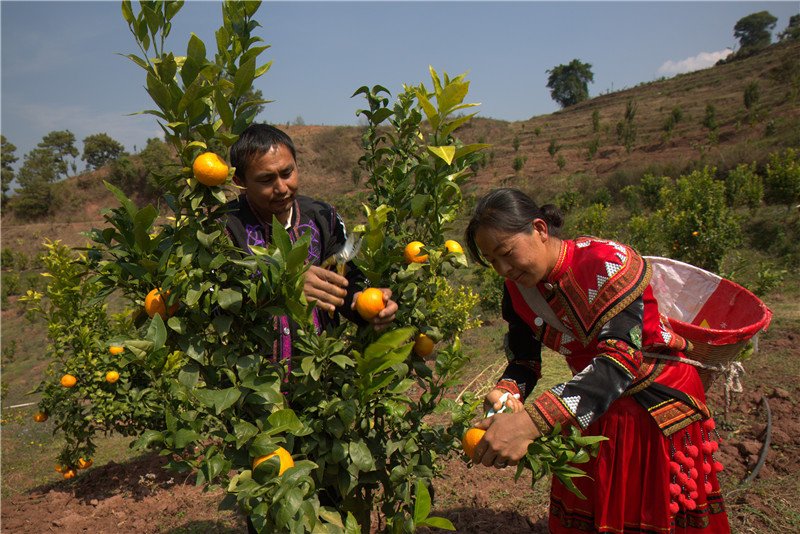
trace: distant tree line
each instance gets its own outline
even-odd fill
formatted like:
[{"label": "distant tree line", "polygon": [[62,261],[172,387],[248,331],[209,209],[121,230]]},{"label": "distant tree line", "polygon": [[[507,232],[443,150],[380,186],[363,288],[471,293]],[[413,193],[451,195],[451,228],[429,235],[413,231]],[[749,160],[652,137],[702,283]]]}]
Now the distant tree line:
[{"label": "distant tree line", "polygon": [[[148,139],[145,147],[139,154],[135,161],[122,144],[112,138],[106,133],[97,133],[83,138],[83,154],[75,147],[76,140],[75,136],[69,129],[61,131],[53,131],[44,136],[34,149],[24,155],[21,167],[16,172],[13,165],[20,159],[15,155],[17,148],[2,135],[2,209],[11,208],[18,215],[28,219],[40,218],[52,214],[59,198],[53,187],[61,180],[77,173],[77,157],[85,162],[88,170],[97,170],[108,165],[109,169],[107,180],[130,195],[136,193],[145,198],[153,198],[159,194],[153,175],[166,174],[168,166],[176,164],[166,144],[158,138]],[[251,88],[242,98],[242,102],[253,101],[263,101],[262,91]],[[14,204],[9,205],[12,183],[16,180]],[[256,106],[256,116],[264,109],[264,104]]]},{"label": "distant tree line", "polygon": [[[571,106],[589,99],[588,83],[593,82],[594,74],[591,69],[591,64],[582,62],[578,59],[573,59],[570,63],[558,65],[546,71],[549,75],[546,86],[550,89],[551,98],[560,105],[562,109]],[[721,63],[745,57],[771,44],[772,40],[772,32],[778,19],[767,11],[761,11],[743,17],[734,25],[734,36],[739,40],[740,48],[738,52],[727,59],[720,60]],[[788,27],[779,35],[780,40],[795,39],[800,38],[800,14],[790,16]]]}]

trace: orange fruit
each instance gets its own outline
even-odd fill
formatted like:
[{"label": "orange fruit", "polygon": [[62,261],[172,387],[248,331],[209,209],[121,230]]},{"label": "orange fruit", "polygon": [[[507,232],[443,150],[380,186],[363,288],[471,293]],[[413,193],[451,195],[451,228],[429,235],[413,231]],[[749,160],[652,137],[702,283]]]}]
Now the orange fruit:
[{"label": "orange fruit", "polygon": [[361,293],[356,301],[356,309],[363,318],[369,320],[377,315],[384,309],[385,305],[382,291],[377,288],[367,288]]},{"label": "orange fruit", "polygon": [[415,353],[423,358],[428,356],[433,353],[434,347],[434,343],[433,339],[428,336],[424,334],[419,334],[416,339],[414,344],[413,349]]},{"label": "orange fruit", "polygon": [[40,411],[38,411],[34,414],[33,418],[35,422],[43,422],[47,420],[49,416],[45,413]]},{"label": "orange fruit", "polygon": [[280,461],[279,473],[277,474],[281,475],[289,468],[294,466],[294,462],[290,453],[282,447],[278,447],[276,451],[272,453],[257,457],[254,461],[253,466],[253,470],[262,462],[272,457],[277,455]]},{"label": "orange fruit", "polygon": [[419,241],[412,241],[405,246],[404,252],[404,256],[405,260],[408,264],[415,263],[424,263],[428,258],[427,254],[420,255],[420,249],[425,245]]},{"label": "orange fruit", "polygon": [[445,242],[445,246],[448,251],[452,253],[463,253],[463,249],[462,247],[457,241],[453,240],[448,240]]},{"label": "orange fruit", "polygon": [[229,168],[218,155],[212,152],[207,152],[198,156],[194,161],[192,168],[193,173],[196,179],[201,183],[210,186],[216,186],[222,184],[228,177]]},{"label": "orange fruit", "polygon": [[55,467],[55,471],[59,473],[62,473],[64,469],[61,464],[56,464]]},{"label": "orange fruit", "polygon": [[62,475],[64,479],[70,479],[75,477],[76,473],[74,469],[70,468],[64,471],[63,471]]},{"label": "orange fruit", "polygon": [[84,458],[80,458],[77,463],[79,469],[86,469],[90,467],[92,465],[93,461],[92,459],[84,460]]},{"label": "orange fruit", "polygon": [[462,440],[463,448],[467,456],[471,458],[474,452],[476,446],[480,441],[483,437],[486,431],[481,429],[475,428],[470,428],[465,434]]},{"label": "orange fruit", "polygon": [[106,375],[106,381],[109,383],[115,383],[119,380],[120,376],[118,372],[116,371],[108,371]]},{"label": "orange fruit", "polygon": [[124,351],[124,347],[113,346],[111,347],[110,347],[109,351],[112,355],[116,355],[120,354]]},{"label": "orange fruit", "polygon": [[69,374],[65,374],[61,379],[61,384],[63,387],[70,388],[76,385],[77,380],[76,379],[73,375]]},{"label": "orange fruit", "polygon": [[170,292],[161,293],[161,288],[157,288],[149,292],[145,300],[145,310],[151,318],[158,314],[164,319],[176,312],[178,308],[178,303],[173,304],[168,310],[166,307],[166,299]]}]

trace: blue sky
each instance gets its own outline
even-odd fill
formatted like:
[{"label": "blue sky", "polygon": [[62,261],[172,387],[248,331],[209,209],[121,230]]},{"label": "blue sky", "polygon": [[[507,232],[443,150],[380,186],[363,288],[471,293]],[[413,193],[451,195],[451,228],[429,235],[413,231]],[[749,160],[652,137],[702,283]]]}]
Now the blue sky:
[{"label": "blue sky", "polygon": [[[395,95],[405,83],[429,83],[428,65],[454,76],[469,71],[469,102],[480,102],[479,116],[511,121],[522,120],[558,110],[546,87],[547,70],[576,58],[591,64],[595,82],[589,85],[590,97],[710,65],[738,45],[732,30],[739,18],[765,9],[778,18],[774,35],[786,29],[791,15],[800,12],[800,3],[793,1],[634,2],[546,2],[526,1],[504,2],[475,1],[413,2],[264,2],[255,17],[262,26],[257,33],[271,47],[261,55],[263,61],[274,60],[272,69],[255,84],[272,101],[257,119],[284,125],[301,117],[306,124],[357,125],[356,110],[366,105],[362,97],[350,98],[361,85],[382,84]],[[139,53],[116,1],[50,2],[0,0],[2,31],[2,114],[0,126],[3,135],[17,147],[18,168],[24,157],[48,132],[67,129],[75,134],[79,151],[86,136],[103,132],[124,145],[127,151],[141,150],[148,138],[160,136],[160,129],[152,115],[128,115],[154,106],[144,88],[144,71],[119,54]],[[174,20],[168,46],[178,55],[184,55],[190,32],[197,34],[213,52],[214,32],[222,24],[219,1],[188,1]]]}]

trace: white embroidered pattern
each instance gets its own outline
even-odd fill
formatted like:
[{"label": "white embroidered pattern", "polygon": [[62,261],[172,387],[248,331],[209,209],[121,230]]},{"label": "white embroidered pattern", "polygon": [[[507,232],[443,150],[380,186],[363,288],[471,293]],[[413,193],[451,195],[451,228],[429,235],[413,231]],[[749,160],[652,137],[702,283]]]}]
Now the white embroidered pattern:
[{"label": "white embroidered pattern", "polygon": [[556,395],[560,396],[564,389],[566,385],[566,383],[562,383],[552,388],[552,392]]},{"label": "white embroidered pattern", "polygon": [[592,420],[594,416],[593,412],[590,412],[586,414],[579,417],[578,420],[579,425],[583,428],[587,428],[592,421]]},{"label": "white embroidered pattern", "polygon": [[578,406],[581,400],[581,396],[573,396],[571,397],[562,398],[563,403],[564,403],[571,413],[575,414]]},{"label": "white embroidered pattern", "polygon": [[609,262],[605,262],[605,266],[607,274],[608,274],[609,278],[614,276],[622,267],[621,265],[614,263]]}]

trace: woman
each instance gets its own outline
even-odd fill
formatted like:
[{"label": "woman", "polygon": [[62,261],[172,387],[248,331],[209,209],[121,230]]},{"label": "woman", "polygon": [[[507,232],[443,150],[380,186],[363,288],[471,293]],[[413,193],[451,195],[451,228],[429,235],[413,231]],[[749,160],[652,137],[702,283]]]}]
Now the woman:
[{"label": "woman", "polygon": [[[499,413],[477,424],[487,432],[473,453],[473,462],[500,467],[518,464],[532,441],[561,427],[577,426],[587,435],[602,435],[609,439],[601,442],[597,457],[582,466],[588,476],[572,480],[587,498],[582,501],[554,479],[551,488],[550,533],[607,532],[620,533],[730,533],[716,474],[722,467],[714,458],[718,438],[705,403],[704,390],[695,367],[679,361],[689,344],[662,321],[649,282],[652,268],[630,247],[611,241],[586,237],[564,241],[557,236],[564,218],[554,205],[538,207],[526,194],[514,189],[498,189],[480,200],[465,233],[470,254],[485,266],[490,265],[506,279],[502,315],[508,323],[507,343],[510,363],[494,389],[485,398],[484,408],[500,409],[503,394],[514,413]],[[574,377],[523,404],[540,377],[542,344],[564,355]]]}]

